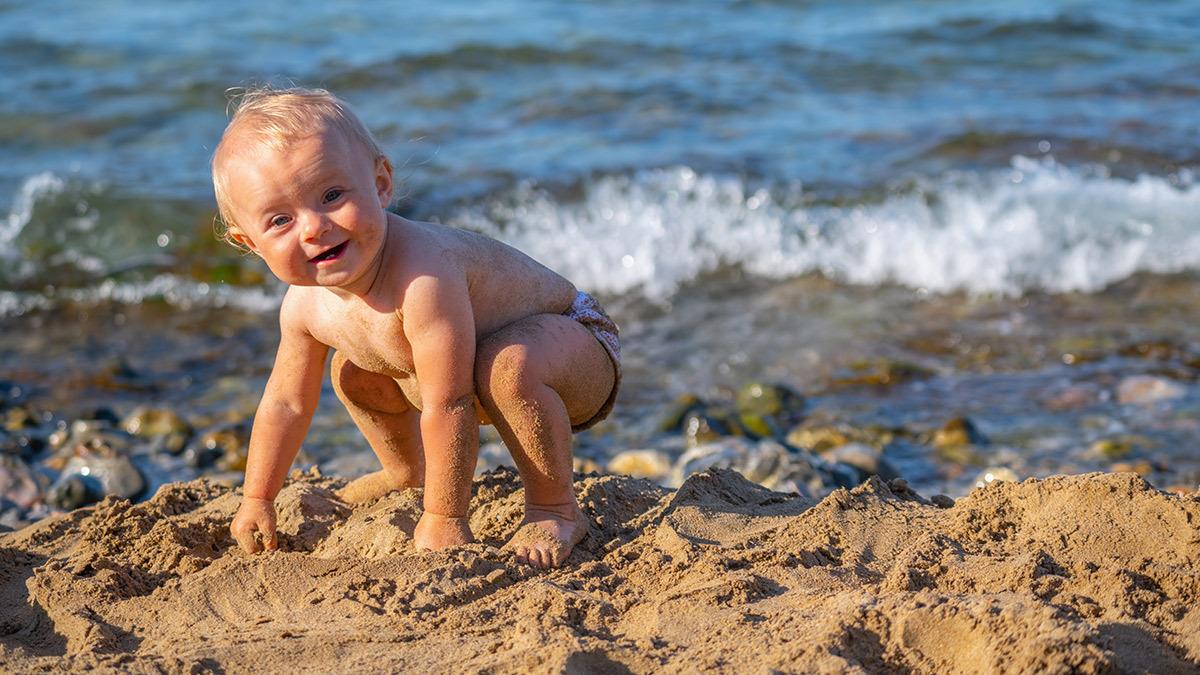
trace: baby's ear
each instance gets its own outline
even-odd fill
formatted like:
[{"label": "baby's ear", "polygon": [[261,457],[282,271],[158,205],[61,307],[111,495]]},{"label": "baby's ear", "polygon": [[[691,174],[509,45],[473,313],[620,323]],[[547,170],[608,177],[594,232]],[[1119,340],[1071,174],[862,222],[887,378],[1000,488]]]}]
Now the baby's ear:
[{"label": "baby's ear", "polygon": [[241,229],[235,226],[228,226],[228,236],[231,241],[237,245],[257,255],[261,255],[257,246],[250,237],[245,234]]},{"label": "baby's ear", "polygon": [[386,209],[390,204],[392,199],[394,186],[393,181],[393,168],[389,160],[385,156],[381,156],[376,159],[375,176],[375,181],[378,195],[382,208]]}]

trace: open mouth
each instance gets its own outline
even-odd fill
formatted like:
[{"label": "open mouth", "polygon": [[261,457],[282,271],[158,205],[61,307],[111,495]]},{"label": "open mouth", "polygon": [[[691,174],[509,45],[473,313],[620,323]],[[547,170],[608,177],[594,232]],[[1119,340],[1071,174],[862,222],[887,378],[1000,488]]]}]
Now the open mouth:
[{"label": "open mouth", "polygon": [[317,263],[338,259],[347,247],[348,241],[346,241],[333,247],[310,259],[310,262]]}]

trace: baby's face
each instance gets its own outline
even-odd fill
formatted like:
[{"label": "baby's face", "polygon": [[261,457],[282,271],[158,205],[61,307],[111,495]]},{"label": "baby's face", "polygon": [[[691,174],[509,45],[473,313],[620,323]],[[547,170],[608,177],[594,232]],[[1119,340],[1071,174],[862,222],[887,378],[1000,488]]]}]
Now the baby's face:
[{"label": "baby's face", "polygon": [[289,142],[279,151],[251,140],[229,139],[218,160],[225,174],[236,227],[230,231],[234,238],[262,257],[274,274],[290,285],[337,287],[352,292],[365,291],[373,279],[387,229],[386,207],[391,195],[391,169],[384,160],[374,161],[356,144],[333,130]]}]

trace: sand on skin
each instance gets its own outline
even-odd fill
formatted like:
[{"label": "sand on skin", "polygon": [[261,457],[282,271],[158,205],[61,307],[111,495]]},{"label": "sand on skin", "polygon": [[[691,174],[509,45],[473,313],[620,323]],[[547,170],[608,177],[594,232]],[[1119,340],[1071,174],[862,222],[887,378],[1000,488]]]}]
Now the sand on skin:
[{"label": "sand on skin", "polygon": [[142,505],[113,499],[0,536],[0,671],[75,670],[86,667],[132,671],[292,671],[299,665],[322,671],[411,670],[432,672],[743,671],[838,672],[1194,672],[1200,668],[1200,497],[1162,494],[1132,474],[1094,474],[988,486],[942,510],[910,491],[873,480],[851,491],[840,490],[818,503],[766,490],[732,472],[719,470],[693,476],[676,492],[625,476],[587,476],[577,483],[581,503],[594,528],[563,569],[545,573],[518,566],[498,548],[521,521],[523,499],[515,473],[498,470],[476,481],[471,519],[481,543],[451,552],[416,553],[409,536],[419,514],[420,494],[411,490],[351,509],[332,494],[344,481],[298,474],[279,496],[280,552],[252,557],[235,550],[226,529],[240,499],[235,492],[200,481],[169,485]]}]

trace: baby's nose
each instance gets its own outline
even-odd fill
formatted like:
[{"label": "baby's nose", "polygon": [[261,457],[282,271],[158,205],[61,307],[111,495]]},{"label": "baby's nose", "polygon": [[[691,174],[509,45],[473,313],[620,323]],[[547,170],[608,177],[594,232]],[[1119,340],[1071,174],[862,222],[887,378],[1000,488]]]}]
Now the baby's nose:
[{"label": "baby's nose", "polygon": [[302,224],[302,232],[305,238],[311,240],[315,240],[325,233],[330,228],[330,224],[324,216],[320,214],[311,214],[309,217],[305,218]]}]

